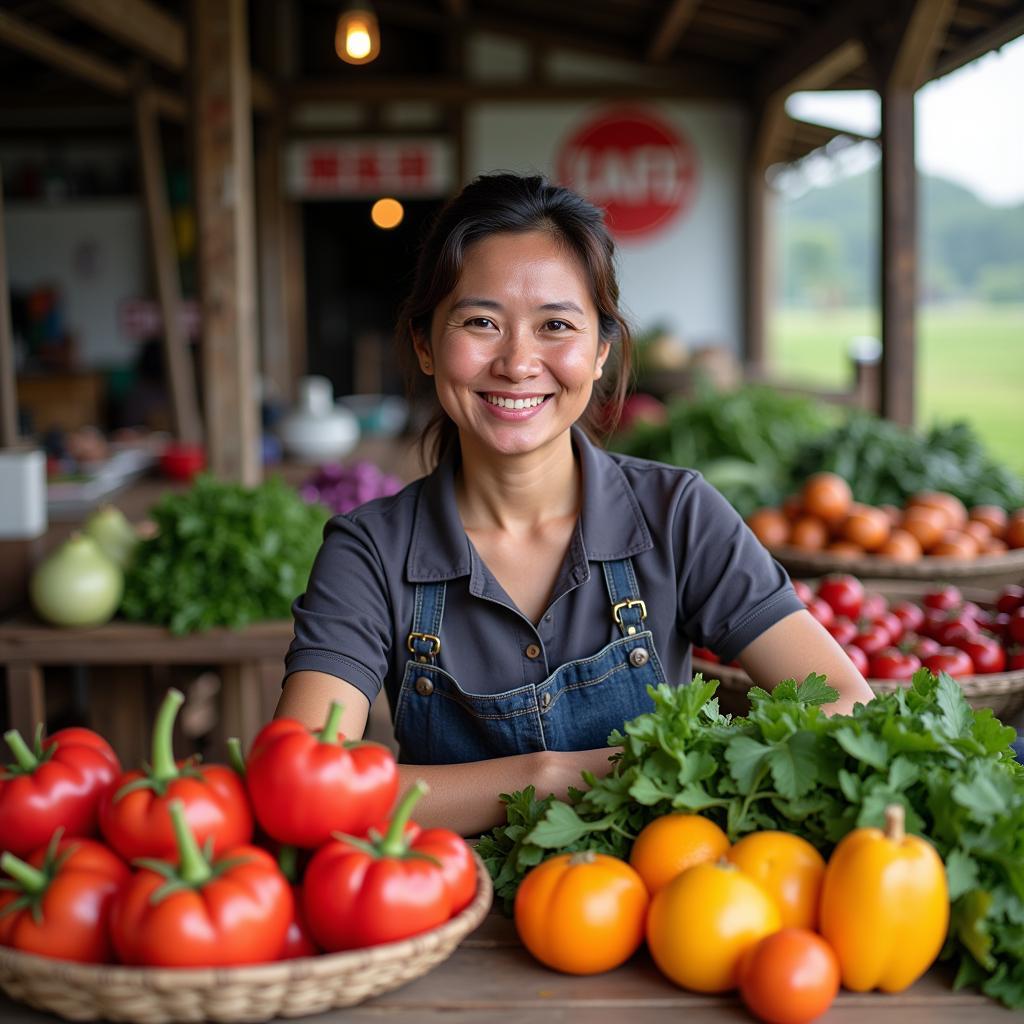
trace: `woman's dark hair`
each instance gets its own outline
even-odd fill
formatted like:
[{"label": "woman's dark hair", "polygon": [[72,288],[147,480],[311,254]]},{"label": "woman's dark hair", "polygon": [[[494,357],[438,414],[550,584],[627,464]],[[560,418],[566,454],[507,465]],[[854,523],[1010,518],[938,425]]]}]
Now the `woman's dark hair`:
[{"label": "woman's dark hair", "polygon": [[[429,339],[433,312],[458,283],[468,246],[495,234],[548,231],[578,258],[585,271],[599,318],[599,340],[611,343],[608,359],[579,424],[593,440],[603,440],[617,425],[630,384],[632,341],[629,327],[618,307],[619,292],[614,263],[614,244],[605,225],[602,212],[571,189],[550,183],[542,177],[504,173],[479,176],[443,207],[419,253],[412,291],[400,310],[396,335],[410,393],[414,395],[419,375],[413,340],[417,334]],[[443,410],[438,410],[424,430],[421,442],[423,456],[431,466],[456,434],[455,425]]]}]

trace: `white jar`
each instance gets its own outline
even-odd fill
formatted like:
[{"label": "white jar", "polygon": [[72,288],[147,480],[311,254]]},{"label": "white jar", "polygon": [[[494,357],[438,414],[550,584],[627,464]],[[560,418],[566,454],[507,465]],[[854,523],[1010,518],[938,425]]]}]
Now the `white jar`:
[{"label": "white jar", "polygon": [[300,461],[315,462],[339,458],[350,452],[357,442],[359,435],[358,421],[350,411],[334,403],[331,380],[322,376],[306,376],[299,380],[299,400],[294,410],[282,419],[278,431],[286,452]]}]

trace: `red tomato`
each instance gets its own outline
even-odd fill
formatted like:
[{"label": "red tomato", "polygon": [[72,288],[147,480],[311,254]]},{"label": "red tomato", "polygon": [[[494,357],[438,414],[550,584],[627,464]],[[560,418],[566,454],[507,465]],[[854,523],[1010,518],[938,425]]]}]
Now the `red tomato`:
[{"label": "red tomato", "polygon": [[813,591],[807,583],[801,580],[793,580],[792,584],[799,599],[806,605],[810,602],[814,595]]},{"label": "red tomato", "polygon": [[826,627],[828,631],[837,641],[840,645],[845,646],[852,642],[858,631],[857,625],[851,620],[843,616],[837,616],[831,624]]},{"label": "red tomato", "polygon": [[1007,668],[1011,671],[1024,670],[1024,647],[1012,647],[1007,653]]},{"label": "red tomato", "polygon": [[869,656],[891,645],[892,638],[887,628],[878,622],[862,622],[858,632],[851,642],[851,644],[864,650]]},{"label": "red tomato", "polygon": [[1008,629],[1011,616],[1010,613],[1000,612],[990,617],[992,619],[986,629],[1002,641],[1009,641],[1009,633]]},{"label": "red tomato", "polygon": [[866,619],[875,620],[881,617],[884,613],[888,611],[888,602],[884,596],[876,592],[866,592],[864,598],[861,609],[860,617]]},{"label": "red tomato", "polygon": [[959,646],[961,641],[977,633],[978,629],[975,623],[968,618],[962,618],[958,615],[953,618],[947,620],[934,629],[932,636],[941,646]]},{"label": "red tomato", "polygon": [[834,620],[835,614],[831,606],[826,601],[819,597],[813,597],[807,608],[811,615],[827,628]]},{"label": "red tomato", "polygon": [[823,579],[818,588],[818,597],[827,602],[836,614],[854,620],[860,616],[864,597],[864,588],[860,580],[850,574],[832,574]]},{"label": "red tomato", "polygon": [[918,605],[910,601],[899,601],[890,606],[890,612],[901,620],[905,632],[912,633],[917,632],[923,623],[925,617],[924,610]]},{"label": "red tomato", "polygon": [[963,603],[963,596],[957,587],[948,584],[938,589],[930,591],[923,596],[922,603],[926,608],[932,608],[947,611],[951,610]]},{"label": "red tomato", "polygon": [[980,633],[976,633],[954,644],[970,656],[976,672],[982,674],[1002,672],[1006,666],[1006,653],[998,640]]},{"label": "red tomato", "polygon": [[889,647],[881,650],[869,658],[869,677],[879,679],[895,679],[900,680],[911,679],[913,675],[921,666],[921,659],[912,653],[906,653],[895,647]]},{"label": "red tomato", "polygon": [[744,1002],[753,1015],[767,1024],[807,1024],[825,1013],[836,997],[840,981],[840,970],[837,956],[826,940],[810,930],[799,928],[785,928],[757,942],[742,958],[739,970],[740,990]]},{"label": "red tomato", "polygon": [[942,645],[932,638],[918,636],[910,649],[910,651],[923,661],[926,658],[934,654],[938,653]]},{"label": "red tomato", "polygon": [[869,660],[867,655],[861,648],[851,645],[846,645],[843,649],[861,675],[867,677],[869,665]]},{"label": "red tomato", "polygon": [[1024,587],[1012,584],[1009,584],[1002,589],[996,603],[996,608],[998,612],[1011,613],[1024,605]]},{"label": "red tomato", "polygon": [[875,619],[875,623],[884,626],[889,633],[893,644],[897,644],[903,637],[905,629],[902,619],[889,610],[884,613]]},{"label": "red tomato", "polygon": [[957,648],[951,647],[940,647],[939,651],[923,659],[923,665],[934,673],[945,672],[955,678],[969,676],[975,674],[973,662],[967,653]]},{"label": "red tomato", "polygon": [[1019,607],[1012,612],[1006,627],[1008,638],[1010,642],[1018,644],[1024,644],[1024,607]]}]

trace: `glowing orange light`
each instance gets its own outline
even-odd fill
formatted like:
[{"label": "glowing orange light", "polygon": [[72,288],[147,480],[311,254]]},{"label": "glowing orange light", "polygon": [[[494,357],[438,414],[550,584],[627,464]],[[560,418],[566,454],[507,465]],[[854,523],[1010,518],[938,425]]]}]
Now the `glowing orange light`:
[{"label": "glowing orange light", "polygon": [[371,210],[371,219],[376,226],[382,229],[389,230],[398,226],[404,218],[404,208],[400,202],[393,198],[382,198],[375,202]]},{"label": "glowing orange light", "polygon": [[376,16],[368,4],[361,4],[342,11],[337,20],[335,39],[335,47],[338,57],[347,63],[359,65],[368,63],[376,58],[380,51],[380,41],[379,28]]}]

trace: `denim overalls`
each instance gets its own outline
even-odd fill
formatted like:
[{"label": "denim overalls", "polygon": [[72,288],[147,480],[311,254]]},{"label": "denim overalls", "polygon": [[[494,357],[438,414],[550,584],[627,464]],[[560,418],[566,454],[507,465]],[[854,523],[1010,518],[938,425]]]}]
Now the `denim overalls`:
[{"label": "denim overalls", "polygon": [[541,682],[498,693],[476,694],[467,691],[437,663],[442,646],[445,582],[417,583],[412,628],[406,643],[410,653],[395,708],[394,725],[402,763],[419,764],[460,763],[544,750],[581,750],[606,746],[609,734],[637,715],[654,709],[646,688],[666,681],[650,631],[642,628],[647,610],[639,594],[631,559],[602,562],[609,601],[609,613],[623,635],[592,655],[563,665]]}]

